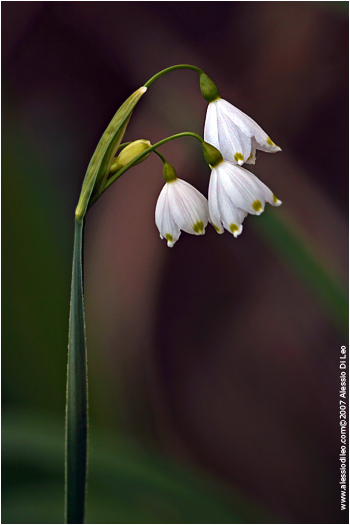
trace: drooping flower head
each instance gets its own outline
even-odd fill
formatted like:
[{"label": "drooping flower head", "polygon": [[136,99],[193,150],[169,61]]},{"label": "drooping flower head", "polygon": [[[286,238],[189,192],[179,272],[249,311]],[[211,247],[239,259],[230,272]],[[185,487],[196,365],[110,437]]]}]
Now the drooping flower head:
[{"label": "drooping flower head", "polygon": [[242,224],[248,213],[256,215],[260,215],[264,210],[266,201],[276,207],[282,204],[280,200],[276,198],[269,188],[254,175],[249,171],[229,161],[225,160],[217,148],[208,143],[203,142],[202,147],[205,158],[212,170],[209,185],[209,209],[210,221],[218,233],[223,233],[224,227],[236,237],[241,233],[243,228]]},{"label": "drooping flower head", "polygon": [[203,235],[209,220],[208,202],[206,198],[197,190],[191,185],[185,181],[177,178],[174,168],[169,164],[165,162],[163,172],[166,183],[162,189],[157,201],[155,213],[155,220],[162,239],[165,238],[169,247],[173,247],[175,243],[179,238],[182,230],[190,234],[199,235]]},{"label": "drooping flower head", "polygon": [[202,75],[201,82],[201,88],[203,96],[209,103],[206,116],[204,130],[204,140],[219,149],[224,159],[240,165],[246,163],[255,164],[256,149],[271,153],[282,151],[270,138],[267,134],[254,120],[237,108],[225,100],[221,98],[218,90],[214,83],[206,75]]},{"label": "drooping flower head", "polygon": [[204,130],[204,140],[209,143],[217,147],[221,152],[225,160],[235,162],[240,165],[246,163],[255,164],[256,149],[271,153],[281,151],[281,148],[278,147],[254,120],[222,98],[216,100],[208,104]]},{"label": "drooping flower head", "polygon": [[223,233],[224,228],[229,231],[236,237],[243,231],[242,222],[249,213],[255,215],[260,215],[264,210],[266,202],[274,206],[279,206],[283,203],[273,194],[271,190],[254,175],[249,171],[234,164],[228,161],[223,161],[213,167],[210,179],[209,188],[209,206],[210,220],[218,233]]}]

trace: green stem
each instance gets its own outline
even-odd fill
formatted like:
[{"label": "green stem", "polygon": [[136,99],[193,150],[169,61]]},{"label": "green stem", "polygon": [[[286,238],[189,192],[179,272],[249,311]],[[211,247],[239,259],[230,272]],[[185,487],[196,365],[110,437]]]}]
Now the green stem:
[{"label": "green stem", "polygon": [[183,132],[166,138],[156,143],[148,148],[143,152],[136,157],[129,163],[120,170],[112,177],[108,179],[103,190],[101,194],[114,182],[143,157],[163,145],[173,140],[183,137],[194,137],[202,143],[204,142],[203,138],[199,135],[195,133],[191,132]]},{"label": "green stem", "polygon": [[149,79],[144,85],[145,87],[149,87],[152,83],[165,74],[172,71],[182,69],[188,69],[196,71],[200,76],[203,72],[201,69],[195,66],[186,64],[182,64],[178,65],[172,66],[161,71]]},{"label": "green stem", "polygon": [[115,174],[107,180],[104,187],[100,192],[100,193],[91,198],[88,207],[90,208],[98,199],[107,188],[111,186],[115,181],[129,169],[146,155],[150,153],[159,147],[170,141],[183,137],[194,137],[202,143],[204,142],[203,138],[199,135],[195,133],[191,132],[183,132],[166,138],[149,147],[145,151],[140,154],[127,164]]},{"label": "green stem", "polygon": [[85,337],[85,330],[83,284],[83,241],[84,219],[75,220],[75,233],[74,242],[69,331],[66,410],[66,439],[65,462],[65,515],[66,523],[84,523],[84,518],[87,465],[87,429],[88,421],[87,378],[87,361]]},{"label": "green stem", "polygon": [[161,159],[163,163],[167,162],[165,158],[159,151],[155,150],[153,152]]}]

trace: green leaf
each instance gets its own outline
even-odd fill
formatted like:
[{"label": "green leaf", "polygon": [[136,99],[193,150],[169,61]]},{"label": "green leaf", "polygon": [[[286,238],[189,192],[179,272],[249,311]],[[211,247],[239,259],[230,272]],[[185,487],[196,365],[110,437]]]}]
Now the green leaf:
[{"label": "green leaf", "polygon": [[66,523],[83,523],[84,517],[87,461],[87,356],[86,352],[84,306],[83,291],[83,266],[82,262],[83,252],[83,237],[84,219],[75,222],[75,230],[73,258],[69,334],[67,382],[66,419],[66,460],[65,464],[66,480],[65,494],[66,518]]},{"label": "green leaf", "polygon": [[76,216],[78,219],[83,218],[87,210],[92,192],[99,194],[107,177],[111,163],[122,139],[124,134],[133,110],[142,95],[146,92],[147,88],[141,87],[128,98],[119,109],[111,121],[101,138],[89,163],[83,183],[79,201],[76,210]]}]

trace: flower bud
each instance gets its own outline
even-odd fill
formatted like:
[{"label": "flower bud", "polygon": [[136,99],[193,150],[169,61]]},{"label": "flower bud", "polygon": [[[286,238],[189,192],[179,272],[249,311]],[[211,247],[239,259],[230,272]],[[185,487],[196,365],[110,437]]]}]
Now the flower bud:
[{"label": "flower bud", "polygon": [[[111,166],[110,174],[114,174],[122,168],[129,163],[135,158],[149,148],[151,145],[150,141],[142,139],[133,142],[121,150],[119,154],[114,160]],[[149,153],[143,157],[135,163],[135,165],[141,163],[149,157],[150,153]]]},{"label": "flower bud", "polygon": [[200,86],[201,92],[203,96],[209,103],[212,102],[217,99],[220,98],[220,94],[218,89],[216,85],[214,83],[206,74],[202,73],[200,76]]},{"label": "flower bud", "polygon": [[207,162],[212,168],[216,166],[222,162],[223,158],[219,150],[210,144],[204,141],[203,140],[202,145],[202,146],[204,157]]}]

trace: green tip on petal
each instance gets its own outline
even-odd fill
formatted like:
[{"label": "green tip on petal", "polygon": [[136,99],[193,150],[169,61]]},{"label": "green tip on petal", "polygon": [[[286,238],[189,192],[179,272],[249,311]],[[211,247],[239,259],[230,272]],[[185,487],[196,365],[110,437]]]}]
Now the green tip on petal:
[{"label": "green tip on petal", "polygon": [[252,204],[252,208],[257,212],[261,212],[263,210],[261,202],[259,200],[255,200]]},{"label": "green tip on petal", "polygon": [[238,163],[244,161],[244,158],[242,153],[237,152],[234,156],[235,161]]},{"label": "green tip on petal", "polygon": [[273,203],[278,206],[280,206],[282,204],[282,200],[281,202],[274,194],[272,195],[273,199]]},{"label": "green tip on petal", "polygon": [[233,234],[238,231],[239,231],[239,227],[235,224],[234,223],[230,224],[230,229]]},{"label": "green tip on petal", "polygon": [[218,234],[219,232],[220,234],[220,230],[213,222],[212,225]]},{"label": "green tip on petal", "polygon": [[271,146],[275,148],[276,148],[278,149],[274,151],[281,151],[281,148],[270,139],[270,137],[267,137],[266,142],[269,146]]},{"label": "green tip on petal", "polygon": [[172,241],[173,243],[173,238],[171,234],[167,233],[165,236],[167,241],[171,243]]},{"label": "green tip on petal", "polygon": [[193,229],[196,233],[200,234],[199,233],[203,232],[204,226],[203,222],[199,221],[193,226]]}]

